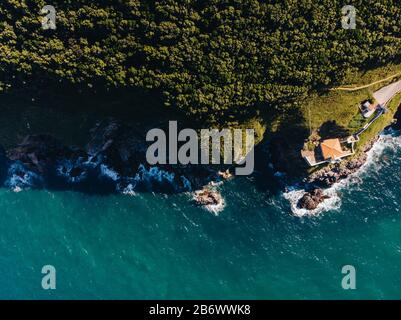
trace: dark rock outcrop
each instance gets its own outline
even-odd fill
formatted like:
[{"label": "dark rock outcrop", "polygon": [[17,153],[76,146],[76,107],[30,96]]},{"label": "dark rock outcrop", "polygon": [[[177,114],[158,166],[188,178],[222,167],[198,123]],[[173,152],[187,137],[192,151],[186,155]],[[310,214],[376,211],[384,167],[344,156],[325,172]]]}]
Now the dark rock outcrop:
[{"label": "dark rock outcrop", "polygon": [[9,160],[8,160],[5,149],[1,146],[0,147],[0,183],[3,183],[6,177],[7,173],[7,168]]},{"label": "dark rock outcrop", "polygon": [[132,127],[125,126],[112,119],[108,119],[97,124],[96,127],[91,130],[91,135],[90,142],[87,144],[86,149],[89,155],[93,157],[101,158],[102,162],[115,170],[121,175],[132,175],[138,168],[141,163],[145,163],[146,159],[146,153],[147,145],[144,137]]},{"label": "dark rock outcrop", "polygon": [[59,140],[47,134],[41,134],[37,135],[27,135],[20,144],[16,147],[7,151],[7,156],[10,161],[19,161],[30,170],[37,172],[41,174],[45,174],[52,170],[57,161],[63,159],[70,159],[87,155],[81,150],[64,146]]},{"label": "dark rock outcrop", "polygon": [[308,192],[300,199],[298,203],[298,207],[303,209],[312,210],[316,209],[318,205],[324,201],[325,200],[329,198],[328,196],[324,195],[323,190],[321,189],[315,189],[310,192]]},{"label": "dark rock outcrop", "polygon": [[401,106],[399,106],[395,114],[394,115],[394,120],[391,126],[394,130],[401,130]]},{"label": "dark rock outcrop", "polygon": [[[97,124],[95,128],[91,130],[91,138],[86,148],[88,154],[92,157],[101,159],[101,162],[114,170],[121,176],[132,176],[136,174],[140,165],[145,166],[146,170],[150,168],[146,159],[146,152],[149,144],[146,141],[145,134],[133,127],[122,124],[113,119],[108,119]],[[184,187],[182,177],[185,177],[190,183],[192,189],[198,189],[217,177],[217,173],[206,166],[197,165],[163,164],[156,165],[159,169],[175,175],[175,184],[179,189]]]},{"label": "dark rock outcrop", "polygon": [[195,195],[194,200],[197,205],[202,206],[218,205],[222,203],[222,198],[220,194],[216,191],[206,188],[205,188],[200,191],[196,192]]}]

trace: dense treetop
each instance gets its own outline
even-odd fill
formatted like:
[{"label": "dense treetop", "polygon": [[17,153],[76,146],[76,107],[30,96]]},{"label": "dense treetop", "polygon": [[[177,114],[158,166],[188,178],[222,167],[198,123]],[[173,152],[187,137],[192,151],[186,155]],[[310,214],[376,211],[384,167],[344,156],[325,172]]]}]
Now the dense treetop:
[{"label": "dense treetop", "polygon": [[[401,47],[401,7],[393,0],[368,0],[350,1],[357,9],[357,30],[345,30],[341,28],[341,9],[345,2],[336,0],[168,0],[160,1],[134,0],[47,0],[0,0],[0,85],[3,90],[25,82],[34,82],[37,86],[60,82],[84,86],[91,90],[103,88],[126,87],[155,90],[162,93],[165,104],[183,111],[194,118],[216,120],[247,117],[296,100],[299,96],[306,96],[309,90],[339,84],[347,71],[368,68],[398,59]],[[57,30],[42,30],[40,9],[46,4],[52,4],[57,10]]]}]

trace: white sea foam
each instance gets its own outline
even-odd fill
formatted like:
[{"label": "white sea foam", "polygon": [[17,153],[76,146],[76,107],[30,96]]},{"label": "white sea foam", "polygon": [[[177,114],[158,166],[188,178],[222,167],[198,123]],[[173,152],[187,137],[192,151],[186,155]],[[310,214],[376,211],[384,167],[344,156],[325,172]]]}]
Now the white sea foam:
[{"label": "white sea foam", "polygon": [[359,174],[365,172],[371,168],[375,170],[380,169],[386,163],[383,158],[383,151],[390,151],[395,152],[401,148],[401,131],[396,131],[389,129],[379,137],[378,141],[374,144],[372,148],[367,154],[367,160],[363,167],[356,173]]},{"label": "white sea foam", "polygon": [[324,194],[331,198],[325,200],[314,210],[301,209],[297,207],[298,202],[306,192],[305,190],[297,187],[290,187],[288,192],[283,193],[284,198],[290,202],[293,214],[300,217],[305,216],[313,216],[331,210],[338,210],[341,206],[340,191],[347,188],[354,186],[362,182],[364,174],[368,174],[370,170],[377,171],[386,163],[382,158],[383,152],[387,150],[395,151],[401,148],[401,133],[390,129],[381,134],[378,140],[367,153],[367,159],[363,166],[356,172],[328,188],[324,190]]},{"label": "white sea foam", "polygon": [[82,164],[87,165],[94,167],[98,165],[98,163],[99,165],[101,161],[98,157],[92,156],[88,156],[87,160]]},{"label": "white sea foam", "polygon": [[[220,202],[214,205],[206,205],[201,207],[212,213],[216,216],[218,216],[221,211],[223,211],[223,210],[225,206],[225,201],[223,197],[222,197]],[[193,193],[193,200],[196,200],[196,193],[197,192]]]},{"label": "white sea foam", "polygon": [[7,178],[5,182],[5,186],[9,187],[15,192],[19,192],[24,189],[28,189],[36,186],[42,183],[42,178],[34,172],[27,170],[21,163],[17,162],[12,164],[8,170]]},{"label": "white sea foam", "polygon": [[139,167],[137,172],[134,177],[118,177],[116,189],[120,193],[133,196],[136,195],[135,191],[139,188],[145,187],[151,190],[158,187],[166,188],[173,188],[174,190],[187,191],[192,191],[192,186],[190,181],[184,176],[180,176],[179,179],[176,179],[175,173],[166,171],[161,169],[157,167],[150,167],[148,170],[142,163]]},{"label": "white sea foam", "polygon": [[[225,201],[219,192],[221,198],[220,202],[214,205],[206,205],[201,207],[212,213],[216,216],[218,216],[220,212],[224,210],[225,206]],[[215,192],[218,192],[216,188],[224,183],[222,181],[218,182],[214,182],[212,181],[205,187]],[[193,195],[192,196],[193,200],[196,200],[197,194],[202,190],[198,190],[191,194]]]},{"label": "white sea foam", "polygon": [[222,185],[223,185],[224,181],[212,181],[208,183],[208,186],[213,187],[213,188],[218,187]]},{"label": "white sea foam", "polygon": [[192,191],[192,186],[190,182],[185,176],[182,176],[180,177],[183,185],[184,190],[188,191]]},{"label": "white sea foam", "polygon": [[215,205],[208,205],[204,207],[207,210],[212,213],[216,216],[218,216],[221,211],[223,211],[223,210],[225,206],[225,201],[223,198],[222,201],[219,203]]},{"label": "white sea foam", "polygon": [[136,194],[135,190],[134,192],[135,186],[131,183],[127,185],[121,192],[122,194],[131,196],[135,196]]},{"label": "white sea foam", "polygon": [[284,177],[286,174],[284,172],[276,171],[274,174],[275,177],[278,178]]},{"label": "white sea foam", "polygon": [[162,170],[157,167],[151,167],[148,171],[142,164],[139,166],[139,170],[135,178],[139,181],[143,181],[147,182],[152,183],[153,181],[161,183],[164,182],[168,182],[172,184],[174,182],[175,174]]},{"label": "white sea foam", "polygon": [[317,208],[313,210],[302,209],[297,206],[298,202],[306,192],[304,189],[300,189],[289,191],[283,194],[284,198],[290,202],[293,214],[299,217],[308,216],[314,216],[326,211],[338,209],[341,205],[341,200],[338,194],[338,190],[334,187],[324,190],[324,194],[331,198],[325,200],[317,206]]},{"label": "white sea foam", "polygon": [[56,171],[58,176],[64,177],[68,182],[73,183],[78,183],[85,179],[87,177],[87,173],[86,170],[82,170],[81,174],[74,176],[71,175],[72,170],[77,166],[80,166],[79,162],[75,163],[70,160],[61,160],[56,167]]},{"label": "white sea foam", "polygon": [[107,177],[108,178],[114,181],[116,181],[120,178],[118,173],[112,169],[107,166],[103,164],[100,165],[101,176]]},{"label": "white sea foam", "polygon": [[13,192],[18,193],[24,190],[20,187],[19,186],[15,186],[12,190]]}]

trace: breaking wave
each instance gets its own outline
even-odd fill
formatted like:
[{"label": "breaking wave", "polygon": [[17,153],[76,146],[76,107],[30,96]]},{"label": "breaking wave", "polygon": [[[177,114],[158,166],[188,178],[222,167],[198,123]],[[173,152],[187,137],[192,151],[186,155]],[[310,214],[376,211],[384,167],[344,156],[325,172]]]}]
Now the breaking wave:
[{"label": "breaking wave", "polygon": [[127,178],[128,183],[125,189],[123,188],[124,192],[129,194],[131,190],[138,189],[144,189],[152,191],[155,190],[181,192],[191,191],[192,189],[190,181],[185,177],[181,176],[177,179],[175,173],[163,170],[156,166],[148,169],[143,165],[141,164],[134,178]]},{"label": "breaking wave", "polygon": [[7,172],[7,176],[4,185],[9,188],[16,192],[19,192],[25,189],[29,189],[43,184],[43,180],[41,176],[27,169],[19,162],[16,162],[11,164]]},{"label": "breaking wave", "polygon": [[221,199],[223,200],[219,203],[215,205],[209,205],[205,206],[205,209],[210,212],[214,214],[216,216],[218,216],[220,212],[224,210],[225,206],[225,202],[224,198]]},{"label": "breaking wave", "polygon": [[[208,184],[208,188],[213,191],[218,192],[221,198],[220,202],[214,205],[206,205],[202,206],[202,208],[212,213],[216,216],[218,216],[221,211],[223,211],[226,205],[225,200],[217,189],[219,186],[223,184],[223,182],[222,181],[218,182],[213,182],[213,181]],[[196,202],[197,194],[197,193],[201,191],[199,190],[192,193],[192,200]]]},{"label": "breaking wave", "polygon": [[65,159],[59,161],[44,176],[30,170],[20,162],[10,162],[5,165],[5,176],[2,178],[4,186],[18,192],[27,189],[49,187],[53,185],[62,186],[74,188],[78,187],[83,190],[87,187],[91,188],[95,186],[120,193],[128,195],[135,195],[135,192],[140,190],[168,192],[187,192],[192,191],[192,186],[190,181],[184,176],[176,176],[175,173],[163,170],[157,167],[146,168],[143,164],[139,166],[137,172],[132,176],[120,176],[118,172],[101,161],[93,161],[92,159],[80,158],[75,160]]},{"label": "breaking wave", "polygon": [[341,205],[341,200],[337,188],[334,186],[323,191],[325,195],[329,196],[329,198],[324,200],[323,202],[318,205],[316,209],[312,210],[303,209],[298,207],[297,205],[299,201],[306,192],[304,189],[294,189],[284,193],[283,197],[290,202],[291,208],[293,214],[299,217],[308,216],[315,216],[321,213],[326,211],[339,209]]},{"label": "breaking wave", "polygon": [[101,164],[100,167],[100,175],[107,178],[111,179],[113,181],[118,181],[119,179],[120,178],[118,173],[114,170],[103,164]]},{"label": "breaking wave", "polygon": [[68,160],[64,160],[59,162],[56,166],[56,172],[58,176],[63,178],[68,182],[73,184],[81,182],[87,178],[88,174],[87,170],[85,170],[84,165],[84,163],[79,163]]}]

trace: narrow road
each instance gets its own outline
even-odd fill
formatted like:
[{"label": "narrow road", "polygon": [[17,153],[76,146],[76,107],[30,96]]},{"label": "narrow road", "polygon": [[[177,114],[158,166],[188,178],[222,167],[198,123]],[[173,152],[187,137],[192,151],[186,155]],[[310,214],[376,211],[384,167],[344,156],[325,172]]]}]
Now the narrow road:
[{"label": "narrow road", "polygon": [[382,88],[377,91],[373,93],[373,96],[376,100],[381,106],[385,106],[395,95],[401,91],[401,80],[400,80]]},{"label": "narrow road", "polygon": [[356,132],[353,136],[358,139],[359,135],[360,135],[368,129],[370,125],[376,121],[380,116],[384,114],[385,110],[386,109],[380,108],[377,112],[377,113],[374,118],[370,121],[368,122],[370,123],[365,124],[365,126]]},{"label": "narrow road", "polygon": [[397,94],[401,91],[401,80],[398,81],[393,83],[389,85],[384,87],[373,93],[373,96],[378,103],[379,104],[377,108],[375,117],[370,121],[366,125],[353,135],[356,139],[360,139],[358,137],[365,131],[369,128],[369,126],[373,123],[382,115],[386,112],[386,108],[385,107],[390,100]]}]

